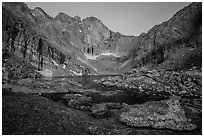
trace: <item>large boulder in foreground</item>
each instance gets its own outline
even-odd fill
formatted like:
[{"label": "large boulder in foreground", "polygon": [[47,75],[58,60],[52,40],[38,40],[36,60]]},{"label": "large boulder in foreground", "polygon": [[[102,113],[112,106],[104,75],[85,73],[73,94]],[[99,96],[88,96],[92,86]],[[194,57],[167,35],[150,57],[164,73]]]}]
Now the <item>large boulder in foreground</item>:
[{"label": "large boulder in foreground", "polygon": [[96,104],[91,107],[91,111],[93,116],[95,117],[99,117],[97,118],[102,117],[100,118],[105,117],[109,117],[110,116],[110,112],[107,107],[106,104],[107,103],[103,103],[101,104]]},{"label": "large boulder in foreground", "polygon": [[135,105],[132,107],[127,111],[120,114],[120,121],[124,122],[128,125],[138,127],[150,127],[158,129],[162,129],[183,130],[194,130],[196,127],[196,125],[190,123],[191,119],[188,119],[185,115],[185,111],[181,108],[178,97],[174,96],[167,100],[149,102],[139,105]]},{"label": "large boulder in foreground", "polygon": [[92,98],[90,97],[85,96],[81,94],[66,94],[66,95],[62,97],[65,101],[67,105],[68,106],[72,108],[84,110],[89,110],[89,108],[92,104]]}]

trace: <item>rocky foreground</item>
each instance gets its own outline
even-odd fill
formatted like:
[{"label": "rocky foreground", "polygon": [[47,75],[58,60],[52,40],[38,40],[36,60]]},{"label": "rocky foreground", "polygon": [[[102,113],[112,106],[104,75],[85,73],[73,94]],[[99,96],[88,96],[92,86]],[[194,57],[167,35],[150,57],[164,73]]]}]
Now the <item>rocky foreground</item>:
[{"label": "rocky foreground", "polygon": [[173,134],[202,134],[202,100],[201,69],[195,67],[189,70],[177,72],[171,71],[163,71],[149,70],[145,68],[134,70],[126,74],[119,76],[113,76],[99,79],[94,82],[99,88],[93,89],[88,89],[80,83],[67,78],[54,78],[50,80],[45,78],[34,79],[30,78],[17,80],[12,79],[3,83],[2,112],[2,133],[5,134],[124,134]]}]

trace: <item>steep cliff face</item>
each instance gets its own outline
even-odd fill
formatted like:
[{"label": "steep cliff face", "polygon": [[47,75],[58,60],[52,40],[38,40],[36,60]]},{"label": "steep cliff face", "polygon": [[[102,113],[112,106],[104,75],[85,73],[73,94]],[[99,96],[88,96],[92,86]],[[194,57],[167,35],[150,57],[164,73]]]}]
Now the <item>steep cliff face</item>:
[{"label": "steep cliff face", "polygon": [[31,13],[35,18],[38,24],[39,23],[44,23],[48,21],[52,20],[52,16],[51,18],[44,10],[39,7],[34,8],[36,9],[31,10]]},{"label": "steep cliff face", "polygon": [[[14,56],[19,58],[20,59],[24,62],[33,66],[36,68],[36,72],[39,72],[43,74],[43,75],[47,75],[51,76],[53,71],[57,71],[59,68],[61,73],[61,71],[63,73],[59,75],[65,75],[69,73],[64,73],[61,69],[58,64],[63,65],[64,61],[65,55],[48,42],[47,39],[37,33],[36,32],[36,26],[32,24],[36,23],[35,22],[31,23],[27,23],[32,21],[28,19],[27,18],[26,22],[21,19],[26,17],[24,16],[19,15],[21,14],[16,15],[12,12],[9,9],[12,4],[8,4],[6,3],[2,10],[3,10],[3,23],[2,21],[3,44],[2,48],[3,50],[3,54],[6,53],[10,54],[10,56]],[[29,9],[25,9],[29,11],[24,12],[26,16],[30,17],[31,15]],[[24,4],[18,3],[18,7],[23,6],[21,8],[25,6]]]},{"label": "steep cliff face", "polygon": [[123,62],[118,62],[118,58],[126,56],[134,45],[135,44],[130,42],[137,37],[131,36],[125,36],[119,33],[115,33],[110,30],[98,19],[94,17],[89,17],[82,20],[77,16],[71,17],[63,13],[59,13],[53,20],[48,21],[39,27],[41,28],[40,33],[44,35],[48,38],[50,42],[54,43],[58,49],[63,51],[64,54],[72,58],[65,61],[67,66],[71,66],[68,70],[76,74],[81,74],[83,70],[92,74],[116,74],[118,69]]},{"label": "steep cliff face", "polygon": [[90,61],[92,65],[96,68],[97,68],[99,74],[117,74],[120,69],[120,67],[126,62],[122,61],[120,63],[119,59],[123,57],[128,56],[130,50],[135,46],[132,42],[132,41],[137,38],[133,36],[125,36],[117,32],[117,33],[114,32],[107,28],[100,20],[93,17],[88,17],[83,20],[82,29],[84,33],[84,41],[83,39],[84,45],[84,54]]},{"label": "steep cliff face", "polygon": [[[159,25],[155,26],[146,33],[144,33],[137,37],[133,36],[127,36],[123,35],[118,32],[113,32],[98,19],[94,17],[88,17],[82,20],[79,16],[71,17],[63,13],[59,13],[56,17],[52,18],[42,9],[38,7],[31,10],[23,3],[2,3],[2,9],[3,13],[2,20],[3,56],[8,54],[18,58],[24,62],[35,68],[35,73],[39,73],[45,76],[91,75],[96,74],[120,74],[128,71],[135,67],[139,67],[143,66],[167,69],[180,69],[197,65],[201,67],[202,53],[202,3],[193,3],[178,12],[169,20]],[[8,59],[8,56],[4,57]]]},{"label": "steep cliff face", "polygon": [[193,66],[193,65],[197,65],[201,66],[202,52],[202,3],[193,3],[178,12],[169,20],[159,25],[156,25],[145,34],[141,34],[138,39],[136,52],[135,56],[134,67],[142,66],[147,65],[150,67],[155,66],[153,67],[168,69],[180,69]]}]

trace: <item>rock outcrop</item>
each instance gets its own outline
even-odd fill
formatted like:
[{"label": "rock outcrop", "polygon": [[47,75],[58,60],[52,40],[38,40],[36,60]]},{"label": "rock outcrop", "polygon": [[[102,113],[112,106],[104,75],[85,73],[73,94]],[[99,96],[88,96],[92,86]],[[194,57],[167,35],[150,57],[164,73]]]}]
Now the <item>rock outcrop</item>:
[{"label": "rock outcrop", "polygon": [[90,108],[91,105],[92,107],[92,99],[93,98],[89,97],[79,94],[68,94],[62,97],[65,101],[67,105],[67,106],[78,109],[85,110],[89,110]]},{"label": "rock outcrop", "polygon": [[126,123],[127,125],[139,127],[151,127],[160,129],[165,128],[175,130],[194,130],[196,127],[196,125],[190,123],[191,119],[186,118],[185,113],[185,112],[181,107],[179,101],[177,97],[173,97],[169,99],[161,101],[150,102],[140,105],[135,105],[132,107],[126,112],[121,113],[120,118],[121,121]]}]

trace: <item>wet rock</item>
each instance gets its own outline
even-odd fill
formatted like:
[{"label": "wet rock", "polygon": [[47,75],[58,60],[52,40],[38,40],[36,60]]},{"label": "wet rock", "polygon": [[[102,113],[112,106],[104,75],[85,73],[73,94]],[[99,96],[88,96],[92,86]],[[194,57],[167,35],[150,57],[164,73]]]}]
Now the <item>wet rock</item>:
[{"label": "wet rock", "polygon": [[171,99],[160,101],[148,102],[144,104],[140,105],[134,105],[131,109],[126,112],[122,112],[120,116],[120,121],[125,122],[127,125],[139,127],[150,127],[154,128],[161,129],[165,128],[175,130],[194,130],[196,127],[196,125],[190,123],[191,119],[189,119],[185,116],[185,112],[181,107],[179,101],[180,100],[176,97],[169,98]]}]

